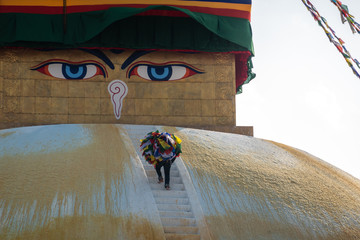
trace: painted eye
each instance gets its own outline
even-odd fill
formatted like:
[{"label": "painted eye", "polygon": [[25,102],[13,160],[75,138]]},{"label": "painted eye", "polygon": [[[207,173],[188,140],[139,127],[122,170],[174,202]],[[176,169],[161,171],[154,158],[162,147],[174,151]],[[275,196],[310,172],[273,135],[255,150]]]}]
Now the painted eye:
[{"label": "painted eye", "polygon": [[184,63],[180,62],[169,62],[162,64],[157,64],[149,62],[139,62],[132,64],[129,68],[127,72],[127,77],[129,78],[134,75],[135,75],[147,80],[158,81],[165,81],[178,80],[186,78],[196,74],[200,74],[204,73],[204,72],[194,67]]},{"label": "painted eye", "polygon": [[35,70],[49,76],[62,79],[75,79],[79,80],[84,79],[88,79],[98,75],[102,75],[105,79],[107,76],[106,68],[101,64],[95,61],[70,62],[65,60],[57,59],[51,59],[31,68],[31,70]]}]

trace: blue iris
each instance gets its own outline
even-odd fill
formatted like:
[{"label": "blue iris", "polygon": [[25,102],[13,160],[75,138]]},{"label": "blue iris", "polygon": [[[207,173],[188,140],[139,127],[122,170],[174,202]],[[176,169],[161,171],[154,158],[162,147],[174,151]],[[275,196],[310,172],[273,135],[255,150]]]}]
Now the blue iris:
[{"label": "blue iris", "polygon": [[79,65],[67,64],[63,64],[62,68],[62,72],[63,74],[66,79],[83,79],[85,76],[87,72],[87,69],[85,65]]},{"label": "blue iris", "polygon": [[172,74],[172,67],[170,66],[148,66],[148,68],[147,70],[149,78],[154,81],[167,81],[171,78]]}]

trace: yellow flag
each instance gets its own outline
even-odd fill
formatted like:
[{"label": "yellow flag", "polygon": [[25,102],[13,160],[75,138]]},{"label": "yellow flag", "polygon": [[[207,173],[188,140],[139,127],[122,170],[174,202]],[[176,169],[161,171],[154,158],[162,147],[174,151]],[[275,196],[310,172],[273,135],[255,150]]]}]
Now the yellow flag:
[{"label": "yellow flag", "polygon": [[182,140],[175,135],[173,135],[175,139],[174,139],[177,144],[181,144]]},{"label": "yellow flag", "polygon": [[161,139],[159,139],[159,142],[161,145],[165,150],[170,148],[170,145],[163,140]]}]

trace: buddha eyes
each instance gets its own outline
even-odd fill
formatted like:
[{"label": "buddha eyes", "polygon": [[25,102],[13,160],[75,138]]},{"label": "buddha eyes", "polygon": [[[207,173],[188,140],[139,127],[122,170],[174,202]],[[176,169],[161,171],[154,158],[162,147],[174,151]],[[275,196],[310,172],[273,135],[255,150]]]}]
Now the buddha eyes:
[{"label": "buddha eyes", "polygon": [[178,80],[186,78],[196,74],[200,74],[204,73],[204,72],[194,67],[184,63],[180,62],[169,62],[162,64],[157,64],[149,62],[138,62],[131,65],[128,69],[127,73],[127,77],[129,78],[134,75],[135,75],[147,80],[158,81],[165,81]]},{"label": "buddha eyes", "polygon": [[98,75],[102,75],[105,79],[107,76],[106,68],[101,64],[95,61],[72,62],[59,59],[51,59],[31,68],[31,70],[35,70],[49,76],[62,79],[78,79],[76,80],[84,79],[88,79]]},{"label": "buddha eyes", "polygon": [[[62,79],[78,80],[91,78],[98,75],[102,75],[106,79],[108,75],[106,69],[101,63],[92,60],[77,62],[72,62],[60,59],[50,59],[31,68],[31,70],[35,70],[46,75],[57,78]],[[160,64],[144,61],[140,61],[131,65],[128,69],[126,75],[129,78],[134,75],[146,80],[159,81],[168,81],[184,79],[191,76],[204,73],[204,72],[192,66],[182,62],[168,62]]]}]

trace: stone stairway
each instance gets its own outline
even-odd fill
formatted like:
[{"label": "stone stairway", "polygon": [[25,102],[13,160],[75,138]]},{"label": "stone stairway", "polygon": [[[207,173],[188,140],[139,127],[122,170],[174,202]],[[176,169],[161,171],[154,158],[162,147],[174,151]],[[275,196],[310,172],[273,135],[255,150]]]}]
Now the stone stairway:
[{"label": "stone stairway", "polygon": [[[139,148],[140,142],[139,140],[145,136],[145,134],[156,129],[150,128],[150,126],[143,126],[140,128],[137,126],[131,129],[127,127],[131,134],[129,134],[141,161],[147,176],[150,187],[160,216],[164,231],[165,239],[173,240],[178,239],[187,239],[191,240],[196,239],[201,239],[199,228],[191,206],[188,194],[182,180],[182,177],[176,164],[173,164],[170,171],[170,190],[166,190],[164,187],[164,183],[158,184],[157,174],[153,166],[147,163],[142,156]],[[163,167],[161,170],[164,178]],[[175,160],[179,162],[179,159]]]}]

